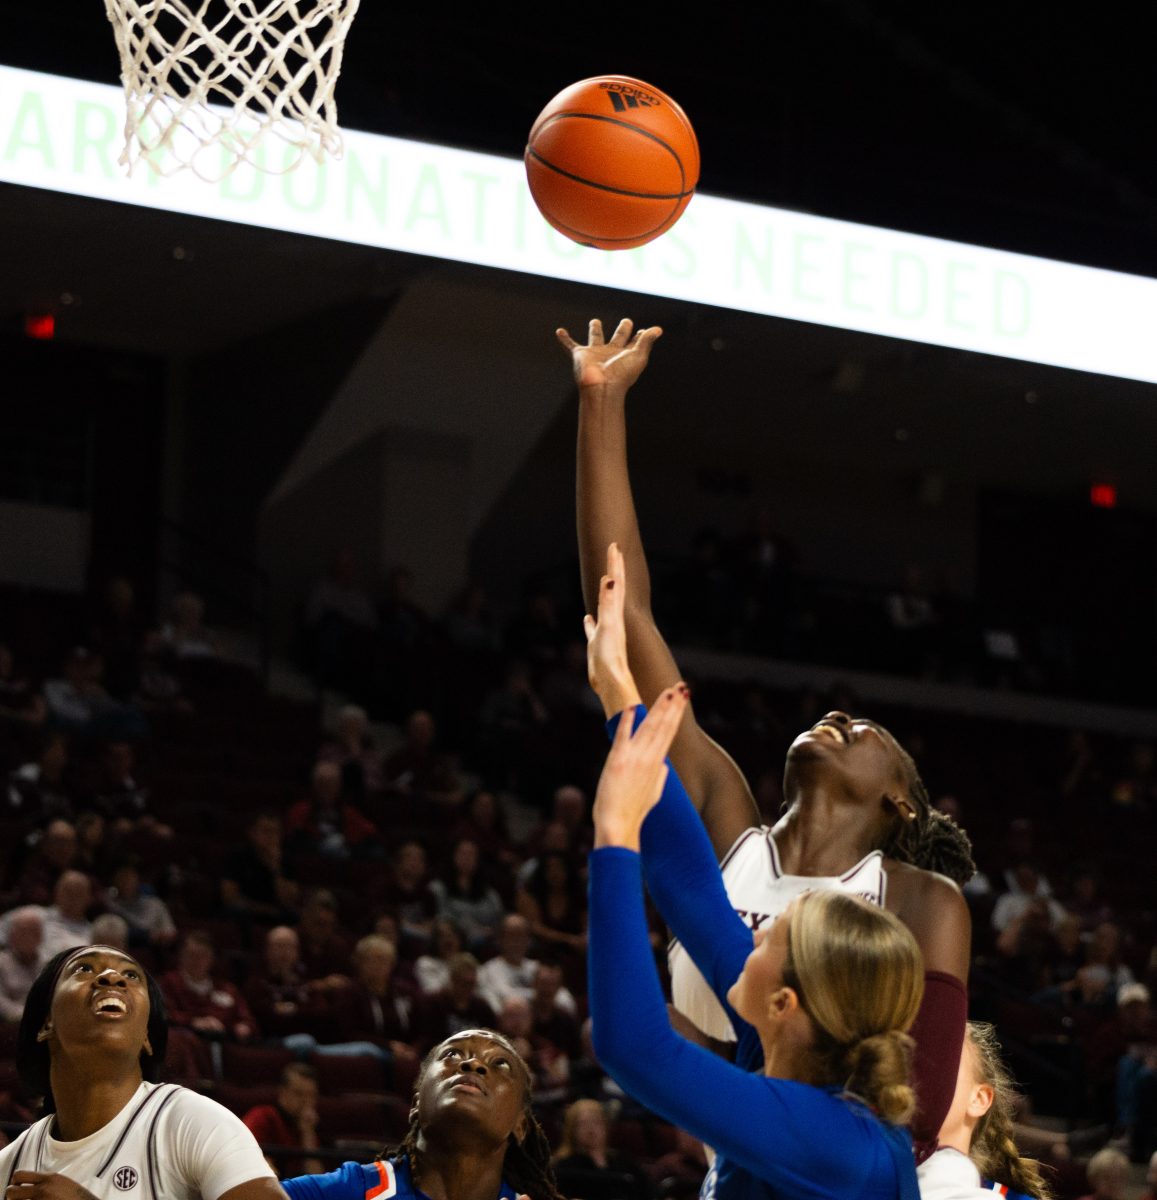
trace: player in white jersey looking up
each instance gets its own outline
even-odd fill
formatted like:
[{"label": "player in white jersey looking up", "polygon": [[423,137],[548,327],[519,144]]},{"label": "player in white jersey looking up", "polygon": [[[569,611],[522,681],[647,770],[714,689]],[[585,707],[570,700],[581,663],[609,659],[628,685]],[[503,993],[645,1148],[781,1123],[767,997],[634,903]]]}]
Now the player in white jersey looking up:
[{"label": "player in white jersey looking up", "polygon": [[[771,828],[763,826],[749,786],[735,762],[701,729],[689,707],[669,755],[711,837],[733,906],[753,928],[769,923],[800,891],[826,887],[852,891],[884,905],[909,927],[923,952],[926,996],[912,1033],[916,1043],[915,1074],[920,1107],[912,1128],[922,1154],[930,1152],[952,1098],[966,1019],[971,920],[959,887],[974,871],[967,838],[949,819],[933,810],[914,763],[887,731],[874,722],[833,711],[794,740],[786,759],[783,789],[787,810]],[[578,532],[586,611],[595,612],[608,544],[621,546],[630,587],[624,612],[630,667],[645,701],[651,701],[682,678],[680,671],[653,618],[649,575],[627,469],[626,395],[643,370],[661,329],[634,330],[631,321],[622,320],[608,342],[596,319],[583,346],[559,329],[558,338],[571,357],[580,399],[577,462]],[[689,959],[676,948],[670,965],[675,1006],[712,1038],[734,1040],[721,1009]],[[648,885],[653,894],[664,886],[661,846],[643,852]]]},{"label": "player in white jersey looking up", "polygon": [[163,998],[151,977],[132,957],[111,947],[96,945],[63,950],[47,963],[30,990],[17,1038],[17,1070],[28,1091],[43,1096],[45,1116],[0,1152],[0,1185],[7,1200],[274,1200],[285,1198],[250,1131],[226,1108],[186,1088],[156,1082],[165,1052],[168,1030]]}]

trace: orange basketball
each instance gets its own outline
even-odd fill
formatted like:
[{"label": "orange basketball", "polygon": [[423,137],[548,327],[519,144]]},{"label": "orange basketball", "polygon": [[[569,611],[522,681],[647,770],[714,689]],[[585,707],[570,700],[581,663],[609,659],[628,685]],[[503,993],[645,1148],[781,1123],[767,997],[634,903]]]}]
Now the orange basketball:
[{"label": "orange basketball", "polygon": [[670,228],[684,211],[698,182],[700,162],[697,140],[689,120],[678,104],[658,89],[631,77],[608,75],[580,81],[563,90],[547,104],[531,129],[524,157],[530,191],[543,216],[558,231],[580,244],[610,250],[644,245]]}]

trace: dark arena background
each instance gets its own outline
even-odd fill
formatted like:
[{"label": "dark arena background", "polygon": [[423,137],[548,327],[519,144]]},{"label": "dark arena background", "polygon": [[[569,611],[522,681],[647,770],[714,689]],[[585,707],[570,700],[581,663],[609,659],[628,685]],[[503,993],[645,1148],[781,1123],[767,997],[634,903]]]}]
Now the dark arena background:
[{"label": "dark arena background", "polygon": [[[503,237],[478,199],[465,258],[171,209],[45,184],[0,182],[0,905],[45,907],[47,940],[120,913],[133,950],[164,982],[175,1022],[168,1070],[241,1114],[278,1099],[283,1067],[297,1056],[317,1070],[320,1161],[328,1167],[403,1135],[418,1058],[457,1022],[497,1025],[526,1047],[542,1121],[557,1146],[571,1101],[602,1100],[619,1166],[591,1197],[694,1196],[702,1173],[698,1147],[622,1095],[601,1073],[585,1037],[584,874],[591,797],[606,751],[601,712],[586,683],[575,528],[573,382],[553,329],[627,317],[666,330],[629,408],[632,482],[654,578],[655,614],[694,690],[699,720],[742,766],[768,819],[777,817],[785,748],[828,708],[862,711],[886,724],[917,759],[933,800],[969,830],[980,872],[965,890],[974,923],[969,1015],[994,1022],[1022,1092],[1021,1144],[1052,1167],[1058,1197],[1088,1196],[1087,1160],[1108,1146],[1131,1161],[1125,1196],[1139,1196],[1157,1139],[1157,890],[1157,471],[1157,168],[1152,64],[1143,37],[1097,15],[825,0],[783,12],[736,4],[695,16],[634,10],[528,20],[489,11],[460,18],[362,0],[337,91],[342,128],[517,160],[536,114],[568,82],[613,71],[647,79],[681,101],[699,134],[704,174],[686,226],[711,196],[762,206],[768,221],[841,221],[839,296],[812,277],[806,234],[740,234],[728,286],[791,290],[792,316],[647,287],[644,275],[690,272],[675,239],[611,257],[583,282],[556,245],[547,264],[494,265],[486,239]],[[117,49],[100,3],[0,5],[0,67],[117,85]],[[858,319],[856,247],[887,230],[933,239],[922,302],[943,331],[905,339]],[[1078,314],[1047,353],[1016,355],[1028,309],[1009,314],[1009,258],[990,276],[975,247],[1061,264],[1078,299],[1102,281],[1123,306],[1101,333]],[[18,165],[102,173],[79,133],[16,111],[17,75],[0,72],[0,181]],[[404,190],[391,179],[357,201],[401,226],[446,225],[453,196]],[[0,996],[0,1118],[10,1136],[35,1114],[12,1066],[20,1002]],[[521,953],[548,964],[524,998],[477,965],[529,938]],[[378,1006],[376,1027],[352,1015],[362,991]],[[251,200],[255,214],[290,187],[277,180]],[[203,1008],[194,982],[212,977],[217,1011]]]}]

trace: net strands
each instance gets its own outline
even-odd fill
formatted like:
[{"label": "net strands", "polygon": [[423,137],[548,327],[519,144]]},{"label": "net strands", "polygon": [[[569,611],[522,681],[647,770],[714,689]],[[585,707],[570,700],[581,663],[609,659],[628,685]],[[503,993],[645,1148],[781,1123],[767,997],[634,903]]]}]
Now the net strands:
[{"label": "net strands", "polygon": [[180,0],[105,0],[107,14],[116,34],[127,106],[124,150],[119,161],[130,173],[143,161],[156,173],[169,176],[187,168],[206,181],[219,182],[243,162],[257,169],[280,174],[294,169],[307,154],[320,164],[326,156],[340,157],[342,145],[334,96],[346,36],[361,0],[202,0],[198,5]]}]

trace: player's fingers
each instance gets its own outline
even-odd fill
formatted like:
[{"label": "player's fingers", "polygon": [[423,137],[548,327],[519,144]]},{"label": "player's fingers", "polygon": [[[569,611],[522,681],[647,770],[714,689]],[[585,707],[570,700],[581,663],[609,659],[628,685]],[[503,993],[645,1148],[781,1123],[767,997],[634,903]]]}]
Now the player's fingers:
[{"label": "player's fingers", "polygon": [[644,358],[648,357],[655,342],[663,335],[662,327],[654,326],[640,330],[634,341],[633,346]]},{"label": "player's fingers", "polygon": [[611,755],[619,757],[629,749],[632,738],[634,719],[634,710],[628,709],[622,712],[612,743]]},{"label": "player's fingers", "polygon": [[597,629],[597,624],[594,618],[589,613],[583,616],[583,626],[588,645],[593,638]]},{"label": "player's fingers", "polygon": [[607,571],[621,595],[625,595],[625,559],[617,543],[612,542],[608,548]]},{"label": "player's fingers", "polygon": [[601,320],[598,318],[594,318],[589,322],[588,333],[588,345],[592,346],[599,345],[603,345],[605,340]]},{"label": "player's fingers", "polygon": [[665,758],[678,729],[690,695],[686,685],[681,682],[664,691],[649,712],[636,737],[640,750],[659,759]]},{"label": "player's fingers", "polygon": [[623,318],[618,324],[612,336],[610,344],[619,347],[626,346],[630,338],[634,327],[633,322],[630,318]]},{"label": "player's fingers", "polygon": [[566,329],[561,327],[556,330],[556,337],[561,344],[568,352],[572,352],[578,348],[578,345]]}]

